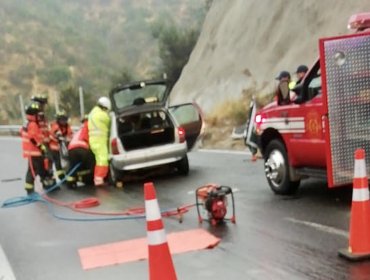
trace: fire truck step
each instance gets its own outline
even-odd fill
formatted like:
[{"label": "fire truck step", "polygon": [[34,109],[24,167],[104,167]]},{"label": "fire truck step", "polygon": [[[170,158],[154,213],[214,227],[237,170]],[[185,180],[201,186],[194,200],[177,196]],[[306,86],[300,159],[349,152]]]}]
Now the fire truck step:
[{"label": "fire truck step", "polygon": [[303,168],[298,168],[295,170],[298,175],[305,176],[314,177],[322,179],[326,179],[327,178],[327,174],[326,169],[311,168],[305,167]]}]

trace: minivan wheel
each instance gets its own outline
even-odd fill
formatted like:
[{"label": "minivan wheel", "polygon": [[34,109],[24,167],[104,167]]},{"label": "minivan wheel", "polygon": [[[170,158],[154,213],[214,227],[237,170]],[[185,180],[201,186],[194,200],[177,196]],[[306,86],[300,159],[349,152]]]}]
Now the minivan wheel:
[{"label": "minivan wheel", "polygon": [[185,155],[181,160],[176,163],[176,167],[179,174],[184,176],[188,175],[189,171],[189,163],[187,155]]},{"label": "minivan wheel", "polygon": [[287,195],[292,194],[296,192],[300,184],[300,180],[296,181],[291,181],[290,178],[288,158],[286,150],[284,145],[281,141],[277,140],[272,140],[268,145],[264,154],[265,164],[265,174],[270,187],[274,193],[282,195]]},{"label": "minivan wheel", "polygon": [[123,186],[123,172],[119,170],[117,170],[110,162],[109,167],[109,177],[108,175],[109,180],[109,184],[110,184],[118,188],[122,188]]}]

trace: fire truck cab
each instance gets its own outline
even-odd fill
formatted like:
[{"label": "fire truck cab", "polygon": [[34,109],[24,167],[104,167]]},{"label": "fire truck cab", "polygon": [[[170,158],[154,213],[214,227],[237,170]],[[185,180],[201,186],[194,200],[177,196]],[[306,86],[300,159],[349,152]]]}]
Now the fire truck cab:
[{"label": "fire truck cab", "polygon": [[[296,191],[300,184],[301,180],[310,177],[317,177],[326,178],[329,187],[348,185],[352,183],[354,162],[353,155],[357,148],[364,148],[370,156],[370,32],[364,29],[370,27],[370,12],[351,16],[348,26],[359,31],[354,34],[320,39],[319,44],[320,55],[318,60],[314,63],[300,84],[293,89],[296,94],[295,100],[290,100],[290,92],[287,82],[280,83],[276,93],[278,98],[257,112],[255,118],[255,129],[257,134],[259,150],[263,153],[265,174],[270,187],[276,194],[290,194]],[[366,156],[368,163],[370,157]]]}]

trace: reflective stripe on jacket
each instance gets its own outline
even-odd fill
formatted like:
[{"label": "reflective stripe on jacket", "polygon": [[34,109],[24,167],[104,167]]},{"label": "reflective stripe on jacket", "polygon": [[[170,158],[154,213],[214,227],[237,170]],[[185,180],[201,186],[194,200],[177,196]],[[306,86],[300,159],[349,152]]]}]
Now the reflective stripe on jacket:
[{"label": "reflective stripe on jacket", "polygon": [[85,121],[82,126],[74,135],[71,141],[68,146],[68,150],[71,150],[77,148],[89,149],[88,134],[88,128],[87,121]]},{"label": "reflective stripe on jacket", "polygon": [[68,125],[64,127],[59,125],[57,122],[53,122],[51,125],[50,134],[50,141],[49,145],[50,149],[55,151],[59,151],[60,147],[58,139],[57,133],[60,132],[61,136],[65,137],[67,142],[70,142],[72,137],[72,131],[70,126]]},{"label": "reflective stripe on jacket", "polygon": [[31,156],[41,156],[42,154],[41,150],[37,147],[43,143],[44,136],[37,122],[33,121],[29,121],[26,126],[21,128],[20,133],[22,140],[23,157],[27,158]]}]

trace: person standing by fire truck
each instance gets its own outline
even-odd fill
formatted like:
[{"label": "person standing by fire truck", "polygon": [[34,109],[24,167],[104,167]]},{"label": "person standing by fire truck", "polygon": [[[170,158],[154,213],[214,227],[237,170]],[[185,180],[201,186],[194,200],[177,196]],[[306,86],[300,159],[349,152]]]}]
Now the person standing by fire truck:
[{"label": "person standing by fire truck", "polygon": [[68,122],[68,116],[64,110],[60,110],[62,111],[57,112],[55,121],[51,123],[50,134],[50,148],[53,161],[56,170],[56,174],[60,180],[63,180],[65,176],[65,172],[62,167],[61,160],[61,154],[60,156],[62,146],[60,145],[65,145],[65,149],[72,138],[72,130]]},{"label": "person standing by fire truck", "polygon": [[89,115],[88,122],[89,143],[91,149],[94,154],[96,163],[94,170],[94,186],[100,186],[104,185],[104,180],[108,173],[108,145],[110,130],[110,121],[111,123],[109,112],[111,109],[111,101],[106,97],[99,97],[97,104],[92,110]]},{"label": "person standing by fire truck", "polygon": [[25,189],[28,195],[34,193],[34,185],[35,177],[38,176],[40,177],[42,185],[44,189],[48,189],[53,186],[55,182],[49,175],[44,165],[44,157],[48,150],[44,142],[44,136],[41,129],[38,118],[39,118],[40,108],[38,103],[32,101],[25,109],[27,123],[21,128],[20,133],[22,139],[22,143],[23,157],[28,159],[28,168],[26,173],[25,182]]},{"label": "person standing by fire truck", "polygon": [[[289,85],[291,82],[291,76],[289,72],[284,70],[279,73],[279,74],[275,79],[279,81],[279,84],[276,90],[276,95],[277,101],[279,105],[286,105],[290,103],[295,98],[295,94],[293,91],[289,91]],[[280,86],[285,85],[288,87],[286,90],[282,90]]]},{"label": "person standing by fire truck", "polygon": [[308,67],[305,65],[299,65],[297,68],[296,73],[297,79],[296,81],[292,81],[289,83],[289,87],[290,89],[294,89],[295,86],[301,83],[301,82],[308,70]]}]

